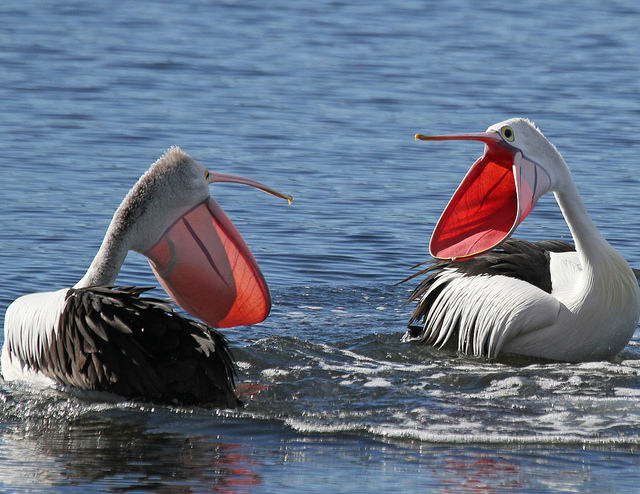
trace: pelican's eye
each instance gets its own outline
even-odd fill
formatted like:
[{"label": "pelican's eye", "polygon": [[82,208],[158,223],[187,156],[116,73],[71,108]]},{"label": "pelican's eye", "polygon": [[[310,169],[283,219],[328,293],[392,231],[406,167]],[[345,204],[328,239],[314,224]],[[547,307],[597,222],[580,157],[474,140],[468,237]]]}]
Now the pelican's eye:
[{"label": "pelican's eye", "polygon": [[208,182],[210,175],[210,173],[208,169],[205,169],[205,178]]},{"label": "pelican's eye", "polygon": [[510,142],[514,141],[515,136],[513,130],[510,126],[505,126],[500,129],[500,132],[504,139],[505,139]]}]

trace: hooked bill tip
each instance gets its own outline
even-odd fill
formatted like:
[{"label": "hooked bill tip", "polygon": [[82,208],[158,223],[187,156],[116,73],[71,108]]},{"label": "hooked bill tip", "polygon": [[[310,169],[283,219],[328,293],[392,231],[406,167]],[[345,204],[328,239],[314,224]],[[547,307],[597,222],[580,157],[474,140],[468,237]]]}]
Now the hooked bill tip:
[{"label": "hooked bill tip", "polygon": [[416,134],[415,135],[415,140],[432,140],[430,139],[434,136],[429,136],[418,133]]}]

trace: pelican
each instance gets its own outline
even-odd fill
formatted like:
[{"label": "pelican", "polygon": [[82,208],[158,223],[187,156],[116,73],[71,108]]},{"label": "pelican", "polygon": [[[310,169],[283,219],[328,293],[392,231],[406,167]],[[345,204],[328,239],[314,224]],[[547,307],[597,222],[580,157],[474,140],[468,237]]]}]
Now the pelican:
[{"label": "pelican", "polygon": [[[210,197],[209,185],[215,182],[232,182],[250,185],[291,202],[291,198],[251,179],[212,172],[177,147],[172,147],[150,167],[129,192],[115,213],[99,250],[83,278],[72,288],[21,296],[6,310],[1,364],[5,381],[17,381],[109,392],[129,398],[140,398],[158,402],[236,407],[240,404],[234,392],[234,364],[226,339],[215,328],[254,324],[266,319],[272,303],[267,284],[247,245],[216,201]],[[203,322],[181,316],[161,299],[141,296],[148,288],[113,286],[129,250],[146,255],[159,282],[176,303]]]},{"label": "pelican", "polygon": [[[408,298],[417,302],[403,340],[416,340],[440,347],[453,338],[459,352],[491,359],[505,353],[566,362],[611,360],[624,348],[635,332],[640,316],[640,294],[637,273],[602,236],[589,216],[565,162],[557,150],[529,120],[517,118],[491,125],[486,132],[434,136],[416,135],[416,140],[436,141],[451,140],[475,140],[485,143],[484,154],[471,167],[440,217],[430,241],[430,254],[436,259],[407,280],[419,275],[427,275]],[[552,191],[569,227],[575,246],[559,241],[528,242],[509,238],[534,207],[541,196]]]}]

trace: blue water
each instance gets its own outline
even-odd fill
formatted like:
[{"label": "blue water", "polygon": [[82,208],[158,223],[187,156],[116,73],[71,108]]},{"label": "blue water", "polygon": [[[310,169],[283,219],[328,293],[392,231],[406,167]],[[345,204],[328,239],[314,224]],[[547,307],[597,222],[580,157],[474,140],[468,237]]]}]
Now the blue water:
[{"label": "blue water", "polygon": [[[31,390],[0,383],[0,488],[6,491],[68,492],[168,490],[242,492],[527,492],[640,492],[640,337],[638,333],[615,362],[551,365],[494,363],[400,342],[411,308],[401,306],[413,285],[393,285],[428,257],[427,242],[439,214],[467,169],[483,150],[480,143],[415,143],[413,134],[478,131],[514,115],[532,118],[566,158],[592,217],[607,239],[638,269],[640,265],[638,152],[640,148],[640,8],[636,2],[468,1],[325,2],[319,1],[48,2],[4,0],[0,6],[0,185],[0,314],[20,294],[74,285],[88,267],[116,207],[137,178],[171,145],[177,145],[213,170],[256,178],[294,196],[293,205],[250,189],[221,183],[211,189],[250,245],[270,285],[275,303],[269,320],[257,326],[226,330],[240,367],[239,390],[248,406],[237,412],[164,407],[52,390]],[[529,239],[570,237],[553,197],[547,196],[519,229],[518,236]],[[156,285],[145,258],[131,253],[119,278],[121,284]]]}]

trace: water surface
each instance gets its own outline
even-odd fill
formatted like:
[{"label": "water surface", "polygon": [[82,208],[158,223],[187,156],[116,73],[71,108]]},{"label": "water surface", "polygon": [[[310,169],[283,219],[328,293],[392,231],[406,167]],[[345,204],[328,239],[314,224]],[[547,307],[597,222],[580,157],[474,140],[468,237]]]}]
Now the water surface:
[{"label": "water surface", "polygon": [[[270,318],[258,326],[226,330],[239,364],[239,391],[247,406],[239,411],[162,407],[102,396],[0,385],[0,483],[2,489],[64,492],[168,490],[242,492],[359,492],[363,490],[421,492],[637,492],[640,434],[640,341],[638,333],[615,361],[579,364],[488,361],[399,342],[412,307],[402,306],[413,285],[394,285],[428,257],[428,238],[448,198],[482,149],[479,143],[415,143],[413,134],[478,131],[506,118],[524,116],[534,120],[565,157],[589,211],[602,233],[636,268],[640,267],[638,204],[640,9],[634,2],[583,2],[579,4],[529,0],[513,4],[501,2],[197,2],[5,2],[0,6],[0,124],[3,146],[0,211],[0,314],[20,294],[74,285],[91,262],[115,208],[139,176],[171,145],[177,145],[213,170],[255,178],[295,196],[293,206],[250,189],[221,183],[211,188],[254,252],[271,287],[274,305]],[[571,238],[553,197],[547,196],[518,230],[518,236],[530,239]],[[118,280],[121,284],[157,285],[144,257],[131,253]]]}]

